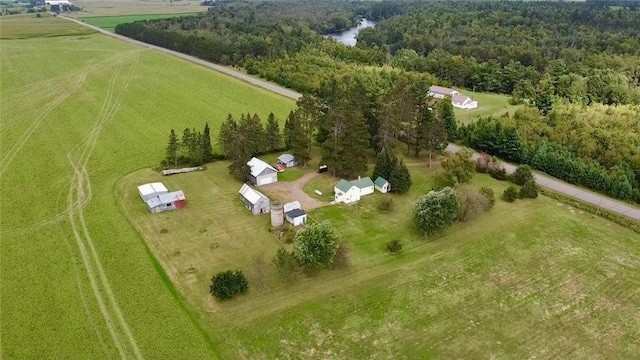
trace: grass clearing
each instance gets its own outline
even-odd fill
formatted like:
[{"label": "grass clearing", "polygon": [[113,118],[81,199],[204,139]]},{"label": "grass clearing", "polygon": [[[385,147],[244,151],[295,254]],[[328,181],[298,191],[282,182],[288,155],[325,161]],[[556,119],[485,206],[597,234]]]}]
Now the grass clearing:
[{"label": "grass clearing", "polygon": [[0,17],[0,39],[25,39],[41,37],[51,37],[76,35],[77,36],[95,33],[95,31],[86,27],[77,26],[69,21],[55,17],[48,13],[39,13],[40,18],[36,17],[36,14],[25,14],[6,16]]},{"label": "grass clearing", "polygon": [[146,15],[151,14],[177,14],[206,12],[208,7],[200,5],[200,0],[194,0],[168,1],[160,0],[79,0],[73,2],[82,9],[81,11],[69,13],[67,15],[78,18],[102,16]]},{"label": "grass clearing", "polygon": [[[145,242],[121,212],[114,189],[117,180],[131,171],[156,164],[163,158],[169,129],[202,128],[207,121],[215,132],[229,113],[254,112],[265,118],[271,110],[282,120],[294,106],[294,102],[191,63],[97,34],[77,36],[33,37],[37,32],[29,33],[28,39],[1,41],[0,48],[2,54],[0,92],[2,115],[0,122],[0,197],[5,200],[0,206],[1,251],[0,274],[2,310],[0,324],[2,358],[136,358],[138,353],[144,358],[217,358],[218,338],[183,299],[179,297],[171,282],[159,272]],[[30,21],[44,20],[26,17],[23,24],[31,27]],[[65,25],[77,26],[61,19]]]},{"label": "grass clearing", "polygon": [[510,96],[500,94],[484,93],[466,91],[462,91],[463,94],[468,96],[479,103],[477,109],[462,109],[454,108],[456,118],[460,124],[466,124],[475,120],[479,117],[484,117],[489,116],[498,117],[508,112],[508,113],[513,114],[521,105],[511,105],[509,102]]},{"label": "grass clearing", "polygon": [[[627,358],[640,350],[638,320],[633,313],[640,303],[635,291],[640,275],[633,269],[640,264],[639,234],[549,198],[519,200],[512,204],[498,200],[495,209],[475,220],[458,224],[441,236],[426,239],[413,230],[411,212],[415,199],[432,188],[438,169],[416,164],[409,166],[415,186],[402,196],[374,194],[351,206],[339,205],[319,208],[309,213],[311,221],[331,220],[340,236],[351,245],[352,263],[349,269],[325,271],[312,278],[301,276],[289,284],[282,284],[268,264],[281,243],[267,231],[270,216],[252,216],[243,207],[236,192],[241,185],[226,174],[226,161],[210,165],[206,172],[166,178],[145,169],[128,175],[117,185],[117,192],[126,193],[123,207],[148,239],[152,251],[169,272],[176,270],[177,288],[226,338],[229,345],[222,357],[275,358],[364,358],[384,356],[414,358],[534,357],[561,354],[566,358]],[[159,216],[149,214],[134,190],[139,182],[166,180],[172,188],[183,188],[192,201],[184,210]],[[251,285],[248,293],[229,302],[215,302],[207,292],[212,274],[228,269],[243,269]],[[498,197],[509,184],[477,174],[472,184],[492,187]],[[336,180],[325,173],[304,188],[332,188]],[[376,207],[383,196],[393,196],[394,211],[382,214]],[[385,249],[388,240],[399,239],[405,246],[399,255],[390,255]],[[158,231],[166,224],[181,229],[162,234]],[[197,268],[197,273],[188,274],[189,267]],[[258,256],[263,266],[255,264]]]},{"label": "grass clearing", "polygon": [[191,13],[163,14],[149,14],[133,15],[113,16],[83,17],[82,21],[92,25],[94,25],[113,32],[117,24],[130,23],[138,21],[169,18],[196,15],[200,13],[194,12]]}]

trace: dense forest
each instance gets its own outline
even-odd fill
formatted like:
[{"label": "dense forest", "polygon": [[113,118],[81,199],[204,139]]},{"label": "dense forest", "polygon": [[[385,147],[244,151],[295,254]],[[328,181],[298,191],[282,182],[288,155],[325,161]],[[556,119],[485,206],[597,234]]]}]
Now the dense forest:
[{"label": "dense forest", "polygon": [[[456,138],[468,145],[514,161],[527,163],[560,178],[623,199],[640,201],[640,110],[640,9],[619,4],[591,1],[586,3],[542,2],[418,2],[288,1],[262,2],[216,1],[204,15],[117,25],[117,33],[223,64],[243,67],[246,71],[309,95],[318,102],[314,123],[314,142],[326,148],[325,161],[339,163],[343,155],[331,151],[332,143],[344,136],[348,139],[365,124],[367,154],[377,154],[388,146],[388,136],[382,128],[395,113],[402,117],[392,136],[414,155],[426,150],[437,151],[439,146],[429,146],[429,138],[440,138],[443,115],[436,111],[434,124],[424,109],[440,109],[440,104],[425,96],[429,85],[457,86],[470,89],[511,95],[513,103],[525,104],[515,115],[494,119],[483,119],[456,132],[451,126],[445,134],[449,141]],[[347,47],[321,35],[354,26],[362,17],[377,21],[377,26],[360,31],[356,47]],[[354,174],[359,170],[344,168],[343,174]]]}]

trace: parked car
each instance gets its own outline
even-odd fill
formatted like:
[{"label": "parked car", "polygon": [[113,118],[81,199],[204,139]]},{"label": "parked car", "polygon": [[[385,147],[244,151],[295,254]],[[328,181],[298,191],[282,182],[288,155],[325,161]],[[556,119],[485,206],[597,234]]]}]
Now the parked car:
[{"label": "parked car", "polygon": [[328,171],[328,169],[327,165],[323,165],[319,166],[316,170],[317,173],[322,173]]}]

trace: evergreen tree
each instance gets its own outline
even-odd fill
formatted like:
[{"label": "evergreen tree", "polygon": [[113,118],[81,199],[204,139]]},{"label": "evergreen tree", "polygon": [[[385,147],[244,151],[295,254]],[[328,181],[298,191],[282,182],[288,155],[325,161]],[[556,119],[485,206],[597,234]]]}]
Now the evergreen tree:
[{"label": "evergreen tree", "polygon": [[285,121],[285,124],[283,132],[285,144],[285,149],[291,149],[294,136],[295,118],[295,114],[292,110],[287,117]]},{"label": "evergreen tree", "polygon": [[547,74],[540,82],[537,87],[534,99],[535,104],[542,114],[545,115],[552,109],[554,100],[555,90],[551,77]]},{"label": "evergreen tree", "polygon": [[189,164],[192,166],[198,166],[203,163],[202,156],[202,142],[203,137],[201,133],[197,131],[194,127],[191,131],[191,137],[188,146],[188,152]]},{"label": "evergreen tree", "polygon": [[390,183],[391,191],[400,194],[404,193],[409,190],[412,185],[410,174],[408,169],[401,158],[398,158],[388,179],[389,183]]},{"label": "evergreen tree", "polygon": [[188,163],[191,161],[190,154],[190,147],[192,144],[193,139],[193,135],[191,129],[186,127],[183,131],[182,141],[180,147],[182,158],[184,162]]},{"label": "evergreen tree", "polygon": [[375,181],[379,176],[389,181],[390,181],[391,175],[394,168],[396,164],[392,161],[392,157],[388,154],[387,150],[383,148],[381,152],[377,155],[376,162],[373,173],[372,177]]},{"label": "evergreen tree", "polygon": [[225,122],[221,125],[219,133],[218,141],[218,145],[221,151],[224,156],[230,159],[230,157],[238,129],[238,126],[236,122],[233,118],[231,114],[229,114]]},{"label": "evergreen tree", "polygon": [[385,105],[382,110],[381,118],[378,135],[378,142],[381,148],[394,152],[398,144],[398,139],[402,130],[403,124],[411,124],[415,122],[417,110],[416,101],[410,90],[409,84],[407,79],[403,77],[387,95],[385,99]]},{"label": "evergreen tree", "polygon": [[457,139],[458,128],[452,103],[451,102],[451,98],[447,97],[441,101],[438,107],[439,116],[441,117],[442,122],[445,126],[447,134],[447,141],[453,141]]},{"label": "evergreen tree", "polygon": [[177,166],[178,154],[179,144],[179,140],[175,133],[174,129],[171,129],[168,145],[166,151],[166,163],[170,165]]},{"label": "evergreen tree", "polygon": [[251,116],[247,113],[247,117],[243,115],[237,129],[244,137],[244,142],[250,156],[254,156],[264,151],[265,149],[265,133],[263,125],[258,115]]},{"label": "evergreen tree", "polygon": [[273,152],[279,150],[281,146],[281,137],[279,125],[275,118],[275,115],[272,113],[270,113],[267,121],[267,125],[265,130],[265,134],[266,150],[269,152]]},{"label": "evergreen tree", "polygon": [[205,125],[202,135],[202,141],[201,145],[202,159],[203,163],[209,162],[213,160],[213,152],[211,142],[210,129],[207,121]]},{"label": "evergreen tree", "polygon": [[441,118],[435,115],[432,108],[429,107],[422,110],[422,120],[420,126],[420,141],[422,144],[423,148],[429,152],[429,167],[432,167],[432,158],[433,152],[442,151],[447,145],[447,132],[446,127]]},{"label": "evergreen tree", "polygon": [[293,135],[291,145],[292,151],[298,162],[306,166],[311,157],[311,150],[313,135],[318,119],[320,112],[320,107],[319,100],[312,96],[306,95],[297,101],[297,108],[295,112],[293,130]]},{"label": "evergreen tree", "polygon": [[232,145],[228,156],[231,161],[231,163],[228,168],[230,173],[236,180],[244,182],[249,174],[250,169],[247,163],[253,155],[249,152],[246,137],[239,131],[234,134]]}]

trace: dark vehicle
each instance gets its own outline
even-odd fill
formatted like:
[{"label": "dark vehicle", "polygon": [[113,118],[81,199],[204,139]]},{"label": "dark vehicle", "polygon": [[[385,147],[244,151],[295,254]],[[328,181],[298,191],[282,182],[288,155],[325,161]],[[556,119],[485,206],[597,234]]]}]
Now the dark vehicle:
[{"label": "dark vehicle", "polygon": [[328,169],[327,165],[323,165],[319,166],[316,170],[317,173],[322,173],[328,171]]}]

